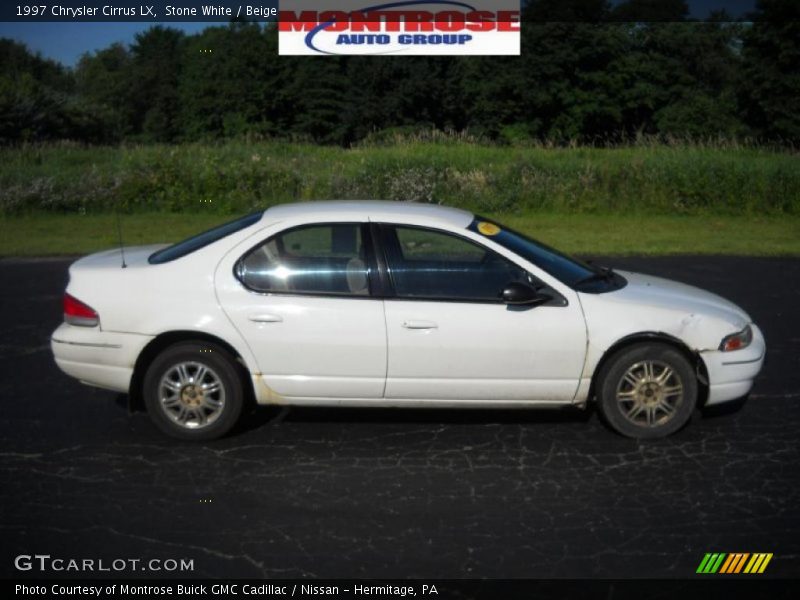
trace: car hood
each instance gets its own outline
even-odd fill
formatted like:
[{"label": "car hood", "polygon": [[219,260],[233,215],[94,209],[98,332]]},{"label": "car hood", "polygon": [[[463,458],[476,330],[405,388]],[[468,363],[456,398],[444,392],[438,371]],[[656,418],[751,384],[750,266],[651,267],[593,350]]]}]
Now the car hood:
[{"label": "car hood", "polygon": [[684,310],[690,313],[709,313],[713,316],[720,316],[745,325],[751,321],[749,315],[741,308],[732,302],[720,296],[696,287],[667,279],[639,273],[623,271],[616,271],[627,279],[628,285],[613,294],[625,300],[648,305]]},{"label": "car hood", "polygon": [[590,340],[601,347],[606,347],[630,335],[645,333],[664,334],[681,340],[689,347],[698,351],[716,349],[725,336],[741,330],[751,321],[749,315],[735,304],[717,295],[692,286],[661,278],[637,273],[620,271],[627,281],[627,285],[618,290],[600,294],[578,293],[585,317]]}]

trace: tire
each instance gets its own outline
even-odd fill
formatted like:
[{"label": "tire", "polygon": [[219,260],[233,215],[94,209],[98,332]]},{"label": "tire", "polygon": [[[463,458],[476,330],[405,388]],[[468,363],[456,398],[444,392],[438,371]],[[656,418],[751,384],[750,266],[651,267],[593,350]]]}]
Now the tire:
[{"label": "tire", "polygon": [[143,383],[144,401],[150,418],[161,431],[174,438],[191,441],[206,441],[221,437],[232,429],[241,415],[244,403],[244,391],[237,364],[227,351],[216,344],[198,341],[177,343],[165,349],[155,358],[146,371]]},{"label": "tire", "polygon": [[658,343],[645,343],[625,348],[614,354],[605,364],[598,375],[597,386],[597,402],[600,414],[608,425],[622,435],[633,438],[646,439],[665,437],[679,430],[687,424],[695,411],[698,393],[698,385],[693,366],[681,352],[669,345]]}]

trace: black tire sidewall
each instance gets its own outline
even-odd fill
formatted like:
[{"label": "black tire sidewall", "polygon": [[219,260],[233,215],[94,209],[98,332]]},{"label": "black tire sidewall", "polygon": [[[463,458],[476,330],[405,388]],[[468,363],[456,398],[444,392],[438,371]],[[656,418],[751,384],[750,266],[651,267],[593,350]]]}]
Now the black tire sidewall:
[{"label": "black tire sidewall", "polygon": [[[608,360],[599,374],[597,400],[599,411],[605,422],[613,429],[624,436],[639,439],[650,439],[664,437],[676,432],[685,426],[690,420],[696,409],[698,390],[697,379],[692,365],[683,353],[677,349],[665,344],[655,343],[644,343],[620,350]],[[616,399],[616,390],[620,379],[632,364],[646,360],[652,360],[664,362],[674,369],[681,378],[684,389],[684,397],[676,415],[666,423],[660,426],[649,428],[638,426],[632,423],[624,416]]]},{"label": "black tire sidewall", "polygon": [[[183,342],[172,345],[165,349],[155,358],[146,371],[143,383],[143,393],[145,405],[150,418],[161,431],[174,438],[190,441],[202,441],[216,439],[226,434],[235,426],[242,412],[244,401],[242,379],[234,361],[228,352],[215,344],[202,342]],[[217,373],[225,391],[225,405],[221,414],[214,423],[199,429],[186,429],[172,422],[160,406],[159,395],[159,384],[162,376],[175,364],[187,361],[198,362],[209,366]]]}]

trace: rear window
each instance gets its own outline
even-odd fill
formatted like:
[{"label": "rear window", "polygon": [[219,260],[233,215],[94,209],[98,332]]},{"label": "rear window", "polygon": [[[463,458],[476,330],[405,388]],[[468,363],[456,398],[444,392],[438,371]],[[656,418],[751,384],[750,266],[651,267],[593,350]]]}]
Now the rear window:
[{"label": "rear window", "polygon": [[187,255],[197,250],[258,222],[263,217],[263,212],[256,212],[237,219],[191,237],[154,253],[148,258],[149,264],[160,264],[172,261]]}]

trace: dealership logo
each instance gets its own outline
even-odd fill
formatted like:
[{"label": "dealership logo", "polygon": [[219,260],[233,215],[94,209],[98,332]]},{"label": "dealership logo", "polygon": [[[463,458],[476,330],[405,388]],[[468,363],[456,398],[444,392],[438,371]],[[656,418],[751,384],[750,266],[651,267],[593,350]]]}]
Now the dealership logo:
[{"label": "dealership logo", "polygon": [[307,0],[287,0],[282,2],[278,20],[279,38],[279,54],[284,55],[389,55],[520,55],[520,12],[518,0],[471,1],[447,0],[404,0],[377,2],[366,5],[363,0],[352,2],[316,2],[314,8],[309,8]]},{"label": "dealership logo", "polygon": [[773,557],[773,553],[706,553],[696,571],[699,574],[762,574]]}]

